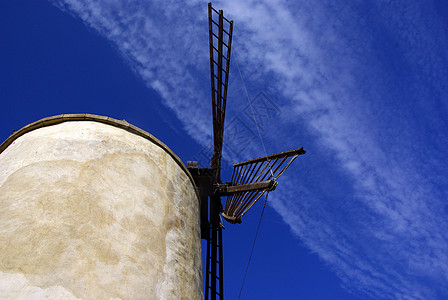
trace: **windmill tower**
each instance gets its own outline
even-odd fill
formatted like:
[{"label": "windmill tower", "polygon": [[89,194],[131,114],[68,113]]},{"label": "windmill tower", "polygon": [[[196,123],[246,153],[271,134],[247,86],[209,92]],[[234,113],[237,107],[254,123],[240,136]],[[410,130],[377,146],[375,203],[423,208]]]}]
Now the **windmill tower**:
[{"label": "windmill tower", "polygon": [[192,177],[180,159],[164,144],[148,133],[124,121],[90,114],[70,114],[46,118],[30,124],[15,132],[0,147],[0,299],[201,299],[203,294],[201,253],[199,200]]},{"label": "windmill tower", "polygon": [[[198,187],[201,200],[201,238],[207,240],[207,246],[205,284],[205,299],[224,299],[223,278],[223,249],[221,215],[228,222],[232,224],[241,223],[242,218],[253,205],[266,193],[275,189],[277,185],[277,180],[299,155],[305,154],[303,148],[296,149],[233,164],[233,172],[230,182],[224,183],[221,179],[221,166],[228,83],[233,27],[233,22],[224,17],[222,10],[216,11],[209,2],[208,7],[209,34],[210,62],[214,152],[211,158],[211,168],[198,168],[196,162],[189,163],[189,169]],[[226,196],[226,201],[224,207],[221,202],[222,196]]]},{"label": "windmill tower", "polygon": [[[209,168],[198,168],[197,163],[188,163],[188,167],[165,145],[150,134],[124,121],[90,114],[74,114],[54,116],[29,124],[11,135],[0,147],[0,299],[30,298],[97,299],[111,298],[137,299],[223,299],[223,249],[221,216],[231,224],[240,223],[245,213],[266,193],[275,189],[279,177],[298,156],[306,152],[301,148],[266,156],[235,164],[230,182],[223,182],[221,178],[221,163],[233,24],[208,3],[214,151]],[[202,273],[200,238],[207,240],[206,275]],[[221,197],[227,197],[224,206],[221,202]],[[203,293],[203,275],[205,279],[205,293]]]}]

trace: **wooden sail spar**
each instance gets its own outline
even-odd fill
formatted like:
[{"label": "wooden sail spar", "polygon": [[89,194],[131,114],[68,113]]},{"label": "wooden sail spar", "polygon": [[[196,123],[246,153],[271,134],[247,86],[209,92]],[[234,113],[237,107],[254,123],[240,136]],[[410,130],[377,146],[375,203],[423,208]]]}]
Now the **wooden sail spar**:
[{"label": "wooden sail spar", "polygon": [[[211,169],[212,177],[209,181],[213,187],[221,183],[221,161],[223,144],[224,126],[226,106],[229,69],[233,26],[233,22],[225,18],[222,10],[216,11],[209,2],[208,7],[209,31],[210,68],[211,78],[212,107],[213,125],[214,151],[211,160]],[[219,215],[221,208],[221,199],[216,193],[208,194],[209,202],[209,220],[204,222],[209,226],[205,235],[207,238],[207,255],[205,285],[205,299],[224,299],[223,276],[223,260],[222,237],[222,228]],[[208,208],[204,205],[201,210],[206,212]],[[209,186],[207,190],[214,189]]]},{"label": "wooden sail spar", "polygon": [[209,2],[208,8],[209,20],[209,35],[210,61],[211,81],[212,103],[213,126],[214,138],[214,152],[211,161],[211,167],[215,172],[215,178],[216,182],[220,182],[220,165],[222,153],[224,128],[227,94],[228,80],[230,61],[233,26],[233,21],[230,21],[223,16],[223,10],[216,11]]}]

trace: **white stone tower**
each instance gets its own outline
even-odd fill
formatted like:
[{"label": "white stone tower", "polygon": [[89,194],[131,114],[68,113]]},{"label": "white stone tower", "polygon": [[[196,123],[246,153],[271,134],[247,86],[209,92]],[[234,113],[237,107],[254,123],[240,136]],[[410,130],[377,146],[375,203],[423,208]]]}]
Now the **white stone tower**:
[{"label": "white stone tower", "polygon": [[203,299],[200,233],[200,203],[192,177],[180,159],[165,145],[148,133],[124,121],[88,114],[51,116],[31,124],[16,132],[0,146],[0,299],[77,299]]}]

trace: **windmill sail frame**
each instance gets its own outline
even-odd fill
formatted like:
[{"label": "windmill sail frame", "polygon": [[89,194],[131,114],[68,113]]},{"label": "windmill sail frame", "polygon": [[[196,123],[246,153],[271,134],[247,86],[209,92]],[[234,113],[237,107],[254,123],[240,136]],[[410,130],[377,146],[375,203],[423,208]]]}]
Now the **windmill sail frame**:
[{"label": "windmill sail frame", "polygon": [[[212,6],[210,2],[208,5],[209,27],[210,68],[211,76],[212,109],[214,140],[214,152],[211,161],[211,167],[215,172],[215,178],[216,182],[220,182],[220,170],[223,142],[224,126],[226,107],[229,70],[233,28],[233,22],[225,18],[222,10],[217,11]],[[214,15],[219,18],[215,21]]]},{"label": "windmill sail frame", "polygon": [[241,219],[248,210],[262,197],[265,192],[275,189],[277,185],[277,180],[298,156],[306,153],[303,147],[296,149],[258,158],[239,163],[233,165],[234,168],[230,185],[225,190],[228,194],[225,207],[222,215],[225,220],[231,223],[241,223]]},{"label": "windmill sail frame", "polygon": [[[233,21],[229,20],[223,16],[223,11],[214,9],[209,2],[208,7],[209,33],[210,68],[213,126],[213,134],[214,150],[211,160],[211,168],[198,168],[197,162],[189,164],[189,170],[195,181],[201,201],[201,238],[207,240],[206,266],[204,300],[224,299],[223,274],[222,221],[221,216],[227,221],[233,224],[240,223],[242,217],[257,201],[262,195],[276,188],[278,178],[291,164],[300,155],[305,154],[303,148],[288,151],[262,157],[235,164],[232,176],[231,182],[225,183],[221,182],[221,164],[229,71],[233,28]],[[221,196],[228,196],[224,208],[221,203]]]}]

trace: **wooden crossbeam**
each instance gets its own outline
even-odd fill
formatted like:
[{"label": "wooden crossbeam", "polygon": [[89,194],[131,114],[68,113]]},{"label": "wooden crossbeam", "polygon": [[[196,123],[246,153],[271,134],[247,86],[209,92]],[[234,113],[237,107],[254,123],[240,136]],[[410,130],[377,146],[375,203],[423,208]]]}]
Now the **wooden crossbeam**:
[{"label": "wooden crossbeam", "polygon": [[278,183],[274,180],[267,180],[267,181],[248,183],[249,184],[233,185],[225,185],[217,189],[216,192],[219,196],[226,196],[233,195],[238,193],[242,193],[250,191],[255,191],[266,190],[270,191],[274,190],[277,184]]},{"label": "wooden crossbeam", "polygon": [[236,167],[257,162],[268,160],[272,160],[279,157],[283,157],[286,156],[286,157],[297,154],[297,155],[301,155],[306,153],[302,146],[301,148],[291,150],[278,153],[262,157],[257,158],[242,162],[234,164],[233,167]]}]

